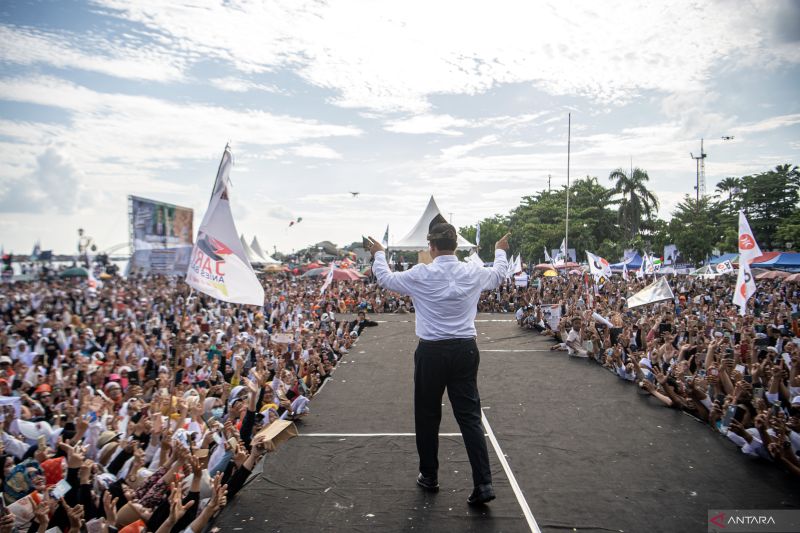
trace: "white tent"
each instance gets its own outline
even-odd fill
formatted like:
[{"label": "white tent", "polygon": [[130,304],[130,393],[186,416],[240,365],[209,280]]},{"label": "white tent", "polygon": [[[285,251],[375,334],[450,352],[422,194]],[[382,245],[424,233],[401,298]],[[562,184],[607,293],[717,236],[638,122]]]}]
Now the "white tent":
[{"label": "white tent", "polygon": [[243,247],[246,255],[248,259],[251,264],[258,264],[263,263],[263,260],[257,256],[255,252],[252,250],[245,239],[243,234],[240,236],[240,240]]},{"label": "white tent", "polygon": [[265,264],[280,264],[280,262],[275,259],[271,256],[264,252],[257,239],[258,238],[254,236],[250,246],[257,256],[262,260],[261,262]]},{"label": "white tent", "polygon": [[[424,212],[418,221],[407,235],[388,247],[393,250],[406,251],[423,251],[428,249],[428,243],[427,238],[430,222],[438,215],[442,214],[432,195]],[[458,249],[467,249],[474,248],[475,244],[471,243],[458,234]]]}]

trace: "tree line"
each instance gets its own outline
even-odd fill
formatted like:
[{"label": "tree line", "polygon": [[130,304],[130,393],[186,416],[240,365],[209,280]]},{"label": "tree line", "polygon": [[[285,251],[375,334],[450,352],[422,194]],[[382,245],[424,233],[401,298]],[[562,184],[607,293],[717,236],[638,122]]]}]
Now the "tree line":
[{"label": "tree line", "polygon": [[[715,194],[696,198],[687,194],[674,210],[669,221],[657,217],[660,203],[656,194],[648,189],[649,177],[646,170],[637,167],[628,172],[620,168],[610,173],[607,187],[597,177],[587,176],[572,183],[569,192],[569,247],[577,250],[579,260],[585,258],[584,252],[588,250],[614,262],[621,258],[624,250],[632,248],[661,256],[665,245],[674,243],[687,261],[697,264],[706,260],[715,249],[733,252],[737,250],[738,226],[738,210],[743,209],[762,250],[786,250],[800,246],[800,170],[792,164],[781,164],[770,170],[747,176],[725,178],[717,184]],[[481,221],[481,259],[493,261],[493,245],[508,229],[512,228],[511,247],[527,262],[541,262],[544,258],[544,251],[558,248],[564,237],[567,191],[566,186],[551,190],[544,190],[522,198],[520,204],[507,214],[499,214]],[[476,236],[476,225],[460,227],[460,233],[474,243]]]}]

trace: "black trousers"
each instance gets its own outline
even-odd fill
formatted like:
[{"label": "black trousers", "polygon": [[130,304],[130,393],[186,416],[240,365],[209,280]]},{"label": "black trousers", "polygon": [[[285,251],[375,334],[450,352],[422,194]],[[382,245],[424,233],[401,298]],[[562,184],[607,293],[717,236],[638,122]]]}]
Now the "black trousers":
[{"label": "black trousers", "polygon": [[487,448],[481,416],[480,399],[477,386],[477,375],[480,357],[475,339],[452,339],[441,341],[420,341],[414,355],[414,401],[416,442],[420,461],[418,470],[427,477],[438,477],[438,435],[442,412],[442,396],[446,388],[455,418],[460,428],[472,470],[474,485],[492,482]]}]

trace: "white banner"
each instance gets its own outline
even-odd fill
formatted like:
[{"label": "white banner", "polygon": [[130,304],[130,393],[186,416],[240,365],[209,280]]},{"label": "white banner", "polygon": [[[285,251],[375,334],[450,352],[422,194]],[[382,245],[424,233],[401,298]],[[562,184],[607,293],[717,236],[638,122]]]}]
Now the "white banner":
[{"label": "white banner", "polygon": [[551,304],[549,305],[542,305],[540,306],[542,313],[543,320],[547,323],[552,331],[556,332],[559,330],[559,326],[561,315],[561,304]]},{"label": "white banner", "polygon": [[207,211],[199,228],[186,278],[187,284],[199,291],[226,302],[262,306],[264,302],[264,290],[251,266],[238,236],[230,206],[228,185],[232,156],[230,150],[226,147],[220,165]]},{"label": "white banner", "polygon": [[729,273],[735,271],[732,264],[728,259],[716,265],[715,269],[718,274],[724,274]]},{"label": "white banner", "polygon": [[628,299],[627,304],[629,309],[640,306],[674,299],[674,295],[667,281],[666,277],[662,277],[635,294]]}]

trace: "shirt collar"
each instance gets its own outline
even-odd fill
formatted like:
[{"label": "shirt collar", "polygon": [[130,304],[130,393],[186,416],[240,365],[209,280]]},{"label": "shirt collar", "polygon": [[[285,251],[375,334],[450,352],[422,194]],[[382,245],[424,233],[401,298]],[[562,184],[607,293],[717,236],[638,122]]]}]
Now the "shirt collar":
[{"label": "shirt collar", "polygon": [[449,255],[444,255],[438,256],[432,261],[434,262],[457,262],[458,260],[457,256],[454,254],[451,255],[447,254]]}]

